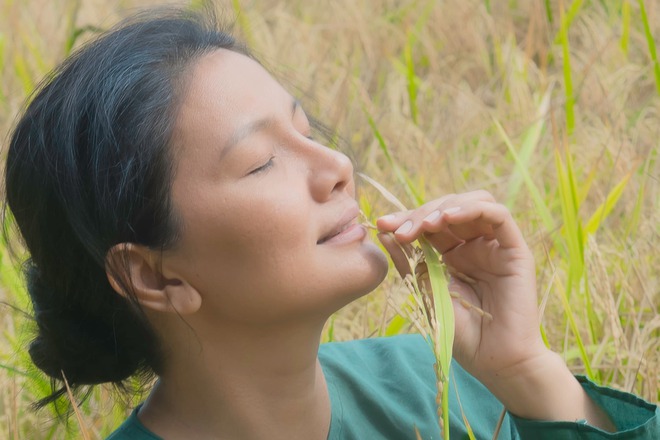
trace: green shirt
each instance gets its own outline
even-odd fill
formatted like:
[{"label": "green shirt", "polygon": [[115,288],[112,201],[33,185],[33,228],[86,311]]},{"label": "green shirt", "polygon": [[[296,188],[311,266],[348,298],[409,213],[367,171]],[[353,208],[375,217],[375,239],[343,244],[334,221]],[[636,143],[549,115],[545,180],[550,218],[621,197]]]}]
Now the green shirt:
[{"label": "green shirt", "polygon": [[[332,407],[332,417],[328,440],[416,439],[416,428],[422,439],[441,439],[437,421],[435,375],[433,367],[435,360],[426,341],[420,335],[404,335],[393,337],[324,344],[320,347],[319,358],[327,381]],[[596,385],[584,378],[579,379],[589,396],[609,414],[619,431],[615,433],[606,433],[581,421],[571,422],[547,422],[521,419],[506,413],[498,439],[627,439],[660,439],[660,420],[658,407],[629,394]],[[477,439],[491,439],[502,410],[502,404],[482,385],[455,362],[452,367],[450,385],[450,434],[452,439],[467,439],[461,407]],[[109,440],[149,440],[160,439],[141,424],[135,410],[119,429],[110,436]]]}]

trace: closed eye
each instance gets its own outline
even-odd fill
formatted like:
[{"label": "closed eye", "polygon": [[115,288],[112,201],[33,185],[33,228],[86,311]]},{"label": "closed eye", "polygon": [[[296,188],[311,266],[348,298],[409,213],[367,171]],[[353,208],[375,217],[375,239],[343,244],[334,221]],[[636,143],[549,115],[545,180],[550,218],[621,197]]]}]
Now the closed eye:
[{"label": "closed eye", "polygon": [[275,156],[271,156],[268,161],[264,164],[253,170],[248,173],[248,175],[253,175],[261,173],[267,170],[273,166],[273,160]]}]

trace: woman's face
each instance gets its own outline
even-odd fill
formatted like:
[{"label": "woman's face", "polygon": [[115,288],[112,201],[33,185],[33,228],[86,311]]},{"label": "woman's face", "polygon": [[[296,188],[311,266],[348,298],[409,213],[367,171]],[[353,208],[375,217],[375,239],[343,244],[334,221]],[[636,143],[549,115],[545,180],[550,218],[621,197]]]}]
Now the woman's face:
[{"label": "woman's face", "polygon": [[201,314],[237,322],[271,323],[303,316],[326,316],[352,300],[370,291],[381,282],[388,268],[384,255],[367,237],[365,229],[359,225],[352,164],[347,157],[310,139],[310,125],[302,108],[259,64],[243,55],[220,49],[201,58],[193,68],[178,117],[173,146],[176,165],[172,194],[175,212],[182,218],[182,230],[178,244],[164,255],[164,264],[198,291],[202,298]]}]

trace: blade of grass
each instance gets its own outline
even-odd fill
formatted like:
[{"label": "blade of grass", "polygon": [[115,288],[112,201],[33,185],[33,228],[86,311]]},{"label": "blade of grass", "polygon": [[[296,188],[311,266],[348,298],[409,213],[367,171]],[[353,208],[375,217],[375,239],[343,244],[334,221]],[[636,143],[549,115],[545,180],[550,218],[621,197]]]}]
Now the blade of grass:
[{"label": "blade of grass", "polygon": [[[22,43],[27,47],[30,58],[37,70],[38,74],[37,76],[41,76],[47,73],[52,67],[51,63],[45,60],[44,55],[39,46],[39,42],[35,36],[39,31],[35,28],[33,32],[30,32],[26,29],[21,28],[19,33]],[[31,23],[31,25],[35,25],[35,23]]]},{"label": "blade of grass", "polygon": [[420,79],[416,73],[416,64],[413,55],[413,50],[418,40],[418,35],[430,17],[430,13],[436,1],[428,1],[426,6],[416,21],[412,29],[408,33],[403,53],[403,57],[405,68],[405,73],[407,84],[407,89],[411,115],[411,118],[414,124],[417,125],[419,112],[417,103],[417,99]]},{"label": "blade of grass", "polygon": [[555,277],[555,281],[561,302],[568,320],[569,326],[573,334],[580,353],[580,356],[585,368],[586,374],[590,379],[595,377],[593,369],[592,370],[590,359],[580,333],[579,328],[575,320],[575,315],[572,310],[572,308],[568,299],[567,292],[563,285],[561,283],[560,277]]},{"label": "blade of grass", "polygon": [[14,58],[14,64],[15,74],[19,79],[23,88],[24,95],[27,96],[34,90],[35,84],[30,73],[30,70],[26,62],[25,58],[17,54]]},{"label": "blade of grass", "polygon": [[439,256],[431,245],[424,237],[420,237],[418,241],[424,254],[431,285],[435,320],[434,350],[437,360],[440,364],[440,380],[443,384],[442,393],[442,400],[443,434],[445,439],[449,440],[449,385],[448,381],[451,363],[455,328],[454,310],[446,278],[442,269]]},{"label": "blade of grass", "polygon": [[241,4],[240,0],[232,0],[232,6],[234,11],[234,15],[244,36],[244,39],[248,47],[256,47],[256,41],[249,21]]},{"label": "blade of grass", "polygon": [[81,35],[83,31],[77,28],[76,25],[78,14],[80,10],[81,0],[73,0],[68,3],[68,12],[66,15],[66,33],[68,36],[67,40],[65,44],[64,53],[67,57],[71,52],[75,43],[76,39]]},{"label": "blade of grass", "polygon": [[[566,14],[564,14],[563,7],[563,1],[559,1],[560,12],[560,16],[561,26],[565,25],[567,30],[568,29],[579,13],[584,3],[584,0],[574,0],[571,4]],[[552,44],[561,44],[561,38],[562,40],[561,31],[561,27],[559,33],[555,37]]]},{"label": "blade of grass", "polygon": [[378,143],[380,148],[394,172],[397,179],[402,185],[413,203],[418,206],[424,203],[423,198],[411,183],[411,181],[403,171],[393,159],[385,141],[373,118],[365,108],[365,112],[367,116],[369,125]]},{"label": "blade of grass", "polygon": [[525,164],[518,154],[509,137],[497,119],[493,119],[493,122],[499,134],[513,158],[516,165],[516,168],[525,183],[546,231],[552,231],[554,228],[554,222],[551,214],[539,190],[533,181]]},{"label": "blade of grass", "polygon": [[570,154],[567,154],[566,165],[564,165],[558,149],[555,149],[555,161],[558,181],[557,182],[559,190],[563,224],[562,229],[562,234],[565,238],[568,249],[568,255],[567,259],[568,271],[567,296],[570,298],[573,288],[578,285],[583,272],[584,259],[582,225],[578,217],[577,196],[575,190],[574,178],[572,168],[569,164]]},{"label": "blade of grass", "polygon": [[395,335],[400,334],[406,325],[408,325],[408,321],[400,315],[396,314],[391,320],[388,324],[384,332],[384,336],[391,336]]},{"label": "blade of grass", "polygon": [[418,117],[417,98],[418,84],[419,80],[415,72],[415,63],[412,54],[412,44],[413,38],[409,37],[405,46],[403,56],[404,60],[407,85],[407,89],[412,122],[416,125],[418,124]]},{"label": "blade of grass", "polygon": [[622,33],[620,43],[621,48],[626,58],[628,57],[629,49],[630,32],[631,12],[630,0],[624,0],[621,7],[621,11]]},{"label": "blade of grass", "polygon": [[385,198],[387,200],[395,206],[402,211],[406,211],[407,209],[405,205],[395,196],[381,184],[365,174],[361,173],[357,173],[358,176],[365,180],[377,189]]},{"label": "blade of grass", "polygon": [[542,98],[536,113],[536,120],[525,132],[518,157],[520,161],[520,166],[516,166],[510,179],[505,205],[511,208],[516,200],[519,191],[524,179],[522,174],[524,170],[528,170],[530,162],[545,126],[545,117],[548,111],[552,87],[549,87]]},{"label": "blade of grass", "polygon": [[[459,393],[458,394],[458,388],[454,387],[457,400],[461,414],[467,433],[467,437],[471,440],[476,440],[476,438],[462,406],[462,404]],[[453,383],[456,384],[455,375],[453,370],[451,373]]]},{"label": "blade of grass", "polygon": [[659,95],[660,93],[660,64],[658,60],[655,43],[653,36],[644,4],[644,0],[638,0],[639,7],[643,25],[649,53],[651,58],[653,62],[653,67],[656,86]]},{"label": "blade of grass", "polygon": [[547,18],[549,23],[552,24],[554,19],[553,16],[551,1],[552,0],[544,0],[544,4]]},{"label": "blade of grass", "polygon": [[[5,63],[5,48],[6,40],[4,34],[0,32],[0,74],[4,73]],[[6,106],[7,102],[7,98],[3,91],[2,87],[0,85],[0,103]]]},{"label": "blade of grass", "polygon": [[604,201],[600,204],[586,223],[584,230],[585,232],[584,241],[588,235],[593,235],[598,230],[602,223],[608,216],[621,197],[633,173],[627,173],[621,181],[609,192]]},{"label": "blade of grass", "polygon": [[439,359],[446,379],[450,368],[454,336],[454,314],[452,301],[448,288],[447,280],[441,266],[440,259],[437,253],[430,243],[425,238],[421,237],[418,240],[424,255],[428,271],[431,285],[436,319],[440,322],[436,331],[438,348],[440,353]]},{"label": "blade of grass", "polygon": [[31,375],[25,372],[8,365],[0,363],[0,368],[1,368],[14,374],[17,375],[25,377],[31,377]]},{"label": "blade of grass", "polygon": [[639,189],[637,195],[636,202],[631,214],[628,218],[630,219],[626,228],[625,236],[631,238],[637,234],[639,223],[640,225],[642,210],[644,206],[644,198],[649,177],[652,173],[650,171],[654,165],[658,154],[658,149],[651,149],[649,155],[644,164],[638,171],[638,178],[641,180]]},{"label": "blade of grass", "polygon": [[559,35],[559,43],[561,44],[563,57],[563,70],[565,94],[565,98],[566,126],[570,137],[575,128],[574,101],[574,96],[572,78],[570,56],[570,49],[568,35],[568,30],[571,22],[574,17],[571,13],[574,9],[573,7],[577,5],[581,6],[582,1],[576,1],[571,6],[568,14],[564,15],[563,5],[563,1],[559,2],[560,12],[560,16],[561,22]]}]

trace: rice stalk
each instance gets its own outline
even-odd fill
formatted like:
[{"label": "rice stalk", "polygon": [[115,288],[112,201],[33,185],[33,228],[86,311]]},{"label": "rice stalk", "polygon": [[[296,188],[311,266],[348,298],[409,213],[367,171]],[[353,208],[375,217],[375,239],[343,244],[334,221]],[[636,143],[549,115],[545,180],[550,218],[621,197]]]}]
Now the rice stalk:
[{"label": "rice stalk", "polygon": [[[402,248],[407,257],[410,272],[403,280],[423,314],[428,330],[422,331],[428,342],[436,360],[435,368],[437,389],[438,423],[444,439],[449,440],[449,383],[455,327],[454,312],[452,298],[457,299],[462,306],[488,319],[492,319],[491,315],[464,299],[459,293],[449,291],[448,282],[440,256],[426,238],[420,236],[407,252]],[[361,173],[357,174],[373,186],[389,201],[402,211],[407,211],[406,207],[388,190],[382,184]],[[448,268],[449,273],[466,283],[473,284],[477,282],[468,276]],[[461,406],[460,410],[468,431],[472,432]],[[362,223],[369,228],[377,229],[370,221]]]},{"label": "rice stalk", "polygon": [[70,403],[72,407],[77,420],[80,431],[84,440],[91,440],[88,432],[83,418],[78,405],[70,388],[67,380],[63,370],[61,372],[64,383]]}]

